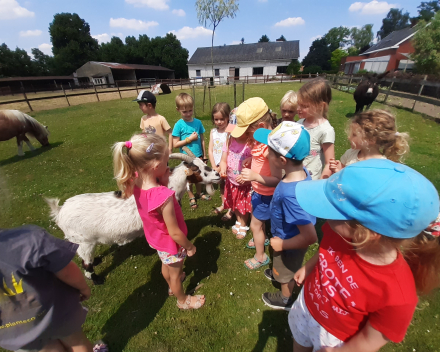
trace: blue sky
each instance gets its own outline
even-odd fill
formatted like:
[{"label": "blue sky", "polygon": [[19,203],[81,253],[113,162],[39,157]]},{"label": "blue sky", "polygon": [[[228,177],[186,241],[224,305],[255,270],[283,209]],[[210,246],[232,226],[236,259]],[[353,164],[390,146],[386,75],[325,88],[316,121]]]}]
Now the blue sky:
[{"label": "blue sky", "polygon": [[[198,47],[211,46],[211,27],[204,28],[198,21],[195,6],[195,0],[68,0],[0,0],[0,43],[6,43],[10,49],[22,48],[30,52],[31,48],[37,47],[47,54],[51,54],[51,45],[48,28],[53,19],[54,14],[64,12],[76,13],[90,25],[92,35],[100,41],[109,41],[113,35],[123,38],[129,35],[147,34],[149,37],[162,36],[169,32],[175,33],[191,56]],[[245,43],[255,43],[264,33],[273,41],[281,35],[285,36],[287,40],[300,40],[300,54],[302,58],[306,55],[313,40],[326,33],[330,28],[341,25],[351,27],[372,23],[374,34],[380,29],[383,19],[391,7],[402,8],[413,16],[417,15],[417,7],[421,1],[402,0],[389,2],[376,0],[360,2],[349,0],[240,0],[237,16],[233,19],[225,19],[216,29],[214,45],[237,44],[243,36]]]}]

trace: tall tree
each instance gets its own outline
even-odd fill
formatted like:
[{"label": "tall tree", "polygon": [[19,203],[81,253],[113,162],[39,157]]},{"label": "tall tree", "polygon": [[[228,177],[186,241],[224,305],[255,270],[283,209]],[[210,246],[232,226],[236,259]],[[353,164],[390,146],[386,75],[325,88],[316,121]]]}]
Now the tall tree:
[{"label": "tall tree", "polygon": [[212,75],[214,78],[213,52],[213,48],[214,36],[215,30],[222,20],[226,18],[234,18],[238,9],[238,0],[197,0],[196,3],[197,16],[199,23],[204,25],[205,27],[209,20],[211,26],[213,27],[212,34],[211,56],[212,70]]},{"label": "tall tree", "polygon": [[271,41],[270,40],[267,35],[262,35],[262,36],[258,41],[258,43],[267,42]]},{"label": "tall tree", "polygon": [[349,55],[347,51],[343,50],[344,49],[336,48],[331,54],[331,60],[330,58],[331,65],[331,69],[335,71],[338,71],[340,66],[341,60],[343,57],[347,57]]},{"label": "tall tree", "polygon": [[243,36],[240,41],[242,45],[243,43],[244,45],[245,40]]},{"label": "tall tree", "polygon": [[427,22],[434,16],[436,12],[440,11],[440,1],[430,1],[428,2],[421,2],[421,3],[418,7],[419,16],[418,17],[419,20],[423,20]]},{"label": "tall tree", "polygon": [[75,13],[60,13],[54,15],[54,19],[49,27],[49,31],[53,47],[52,49],[54,56],[55,68],[58,74],[65,75],[69,75],[81,66],[88,61],[96,60],[99,46],[97,40],[91,37],[89,24],[82,19]]},{"label": "tall tree", "polygon": [[304,59],[303,59],[302,63],[305,67],[314,66],[319,66],[323,70],[331,70],[330,58],[331,60],[331,53],[327,42],[325,38],[320,38],[313,41],[308,53]]},{"label": "tall tree", "polygon": [[298,74],[299,71],[301,67],[301,65],[298,60],[294,59],[296,60],[292,60],[290,64],[289,64],[287,68],[287,72],[286,73],[290,75],[294,75]]},{"label": "tall tree", "polygon": [[414,52],[411,56],[415,63],[418,72],[428,74],[432,73],[437,75],[440,70],[440,12],[439,10],[431,20],[429,25],[422,19],[417,25],[418,30],[415,34],[412,41]]},{"label": "tall tree", "polygon": [[337,49],[340,48],[344,47],[350,40],[350,29],[346,27],[342,26],[338,27],[334,27],[332,28],[323,36],[326,40],[328,42],[330,51],[332,52]]},{"label": "tall tree", "polygon": [[44,76],[51,75],[53,74],[54,66],[54,58],[51,56],[44,54],[40,49],[36,48],[32,48],[31,51],[33,56],[34,70],[35,75],[40,76]]},{"label": "tall tree", "polygon": [[156,59],[156,63],[166,67],[174,70],[176,78],[184,78],[188,77],[188,72],[187,63],[189,54],[187,49],[183,48],[182,47],[180,42],[175,35],[171,33],[167,33],[165,37],[157,37],[151,40],[151,45]]},{"label": "tall tree", "polygon": [[351,30],[351,44],[359,50],[363,49],[364,48],[368,45],[370,45],[373,40],[374,36],[372,30],[373,24],[366,24],[361,28],[353,27]]},{"label": "tall tree", "polygon": [[409,12],[403,13],[403,9],[391,8],[388,13],[386,17],[382,21],[382,26],[377,33],[377,37],[380,41],[394,31],[403,29],[410,26],[410,17]]},{"label": "tall tree", "polygon": [[276,41],[284,41],[282,42],[286,41],[286,39],[283,34],[282,36],[281,34],[280,38],[276,39]]},{"label": "tall tree", "polygon": [[123,42],[119,37],[113,36],[110,41],[111,42],[106,43],[102,43],[99,50],[99,57],[101,61],[107,62],[128,63],[127,58],[125,45]]}]

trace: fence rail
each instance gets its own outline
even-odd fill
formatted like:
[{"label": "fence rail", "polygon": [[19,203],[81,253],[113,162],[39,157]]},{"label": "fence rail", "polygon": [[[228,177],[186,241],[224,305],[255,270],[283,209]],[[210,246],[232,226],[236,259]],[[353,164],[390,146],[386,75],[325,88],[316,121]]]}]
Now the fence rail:
[{"label": "fence rail", "polygon": [[[406,99],[413,100],[413,105],[411,111],[413,112],[418,101],[436,106],[440,106],[440,100],[432,97],[427,96],[422,94],[426,86],[427,87],[433,87],[437,89],[440,88],[440,83],[438,82],[427,81],[426,77],[422,80],[412,80],[395,78],[386,78],[380,81],[381,83],[385,82],[390,83],[387,89],[384,89],[381,85],[379,88],[379,92],[385,95],[382,103],[386,102],[389,96],[393,96]],[[349,76],[327,75],[327,79],[331,82],[332,87],[349,93],[355,90],[359,82],[363,80],[364,76],[355,76],[351,75]],[[411,93],[393,90],[393,86],[396,84],[411,84],[413,89],[417,89],[417,93]]]}]

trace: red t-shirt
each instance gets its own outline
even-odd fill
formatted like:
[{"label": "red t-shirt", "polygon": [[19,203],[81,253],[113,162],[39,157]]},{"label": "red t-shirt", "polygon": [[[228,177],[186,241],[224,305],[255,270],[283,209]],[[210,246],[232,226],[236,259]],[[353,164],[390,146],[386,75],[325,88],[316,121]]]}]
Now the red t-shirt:
[{"label": "red t-shirt", "polygon": [[396,260],[392,264],[381,266],[367,262],[357,255],[353,246],[348,243],[326,223],[322,228],[324,234],[319,251],[319,261],[304,283],[305,303],[315,320],[329,332],[345,342],[352,337],[363,328],[368,320],[372,327],[380,332],[392,341],[399,342],[403,340],[413,315],[418,300],[413,275],[408,265],[400,252]]}]

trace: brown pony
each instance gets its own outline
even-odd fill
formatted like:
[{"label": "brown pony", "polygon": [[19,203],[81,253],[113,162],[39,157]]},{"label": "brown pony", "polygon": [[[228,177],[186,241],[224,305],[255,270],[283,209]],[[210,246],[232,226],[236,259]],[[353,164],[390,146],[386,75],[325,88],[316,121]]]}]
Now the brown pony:
[{"label": "brown pony", "polygon": [[18,154],[20,156],[24,156],[22,145],[24,140],[31,151],[35,150],[26,135],[33,137],[39,141],[44,146],[48,146],[49,144],[48,138],[49,134],[47,127],[42,125],[32,117],[17,110],[0,110],[0,141],[5,141],[15,137],[17,138]]}]

